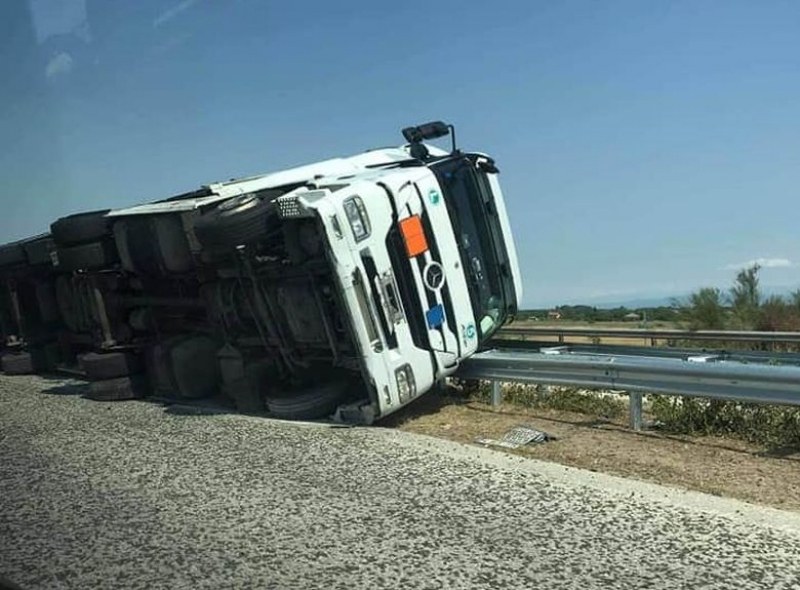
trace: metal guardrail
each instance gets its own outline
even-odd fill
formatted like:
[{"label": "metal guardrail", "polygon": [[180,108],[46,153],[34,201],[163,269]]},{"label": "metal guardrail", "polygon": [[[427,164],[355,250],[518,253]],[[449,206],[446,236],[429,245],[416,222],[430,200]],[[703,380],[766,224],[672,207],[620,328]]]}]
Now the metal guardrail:
[{"label": "metal guardrail", "polygon": [[800,353],[792,352],[779,352],[763,350],[753,350],[733,348],[704,347],[638,346],[627,344],[603,344],[559,343],[541,340],[507,340],[500,337],[489,342],[487,347],[491,348],[538,351],[543,348],[563,347],[568,346],[570,352],[575,353],[621,355],[626,356],[675,358],[684,359],[702,354],[707,355],[713,355],[718,360],[723,360],[750,363],[792,365],[800,365]]},{"label": "metal guardrail", "polygon": [[[467,379],[480,379],[493,381],[493,405],[499,405],[501,399],[500,382],[511,382],[577,386],[623,390],[630,394],[630,421],[632,429],[639,430],[642,426],[642,392],[702,397],[736,401],[775,404],[800,405],[800,366],[758,364],[728,360],[716,354],[696,351],[680,356],[650,356],[651,349],[644,347],[639,354],[621,354],[593,352],[577,352],[569,346],[543,347],[537,352],[529,350],[497,349],[479,353],[462,362],[456,376]],[[800,356],[795,360],[800,365]]]},{"label": "metal guardrail", "polygon": [[593,328],[563,327],[531,327],[510,326],[499,329],[495,337],[514,336],[524,338],[536,336],[557,336],[561,342],[567,337],[598,338],[641,339],[669,341],[685,340],[690,341],[752,342],[761,343],[800,343],[800,332],[727,331],[723,330],[701,330],[697,331],[683,330],[647,329]]}]

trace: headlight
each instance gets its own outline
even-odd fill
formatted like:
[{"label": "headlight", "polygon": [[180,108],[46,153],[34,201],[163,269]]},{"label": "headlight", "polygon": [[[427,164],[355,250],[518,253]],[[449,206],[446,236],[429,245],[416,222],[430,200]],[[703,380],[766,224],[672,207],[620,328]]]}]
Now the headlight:
[{"label": "headlight", "polygon": [[416,386],[412,369],[409,364],[406,364],[396,369],[395,373],[400,402],[403,403],[411,399],[416,396]]},{"label": "headlight", "polygon": [[370,234],[370,225],[368,216],[362,200],[359,196],[353,196],[345,200],[343,205],[347,218],[356,242],[366,239]]}]

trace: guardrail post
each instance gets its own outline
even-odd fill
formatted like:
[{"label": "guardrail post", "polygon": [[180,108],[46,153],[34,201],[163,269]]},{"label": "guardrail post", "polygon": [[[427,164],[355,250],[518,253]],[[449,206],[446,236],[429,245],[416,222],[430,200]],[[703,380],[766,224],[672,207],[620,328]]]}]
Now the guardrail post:
[{"label": "guardrail post", "polygon": [[637,431],[642,431],[642,415],[643,395],[639,392],[631,392],[629,395],[629,425],[632,430]]},{"label": "guardrail post", "polygon": [[494,379],[491,383],[492,391],[492,406],[495,408],[499,407],[502,401],[502,392],[500,388],[500,383]]}]

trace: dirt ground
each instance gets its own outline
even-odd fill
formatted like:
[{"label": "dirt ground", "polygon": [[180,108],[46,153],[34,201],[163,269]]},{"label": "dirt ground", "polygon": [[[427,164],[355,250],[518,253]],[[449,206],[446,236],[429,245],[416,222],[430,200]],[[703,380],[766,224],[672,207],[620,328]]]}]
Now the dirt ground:
[{"label": "dirt ground", "polygon": [[575,467],[664,484],[791,510],[800,511],[800,448],[769,450],[736,439],[677,435],[656,431],[635,432],[628,429],[622,419],[610,419],[549,409],[527,408],[505,404],[495,411],[491,406],[466,399],[453,391],[442,393],[430,392],[381,425],[473,444],[477,437],[498,439],[515,425],[527,424],[555,436],[557,440],[529,446],[509,452]]}]

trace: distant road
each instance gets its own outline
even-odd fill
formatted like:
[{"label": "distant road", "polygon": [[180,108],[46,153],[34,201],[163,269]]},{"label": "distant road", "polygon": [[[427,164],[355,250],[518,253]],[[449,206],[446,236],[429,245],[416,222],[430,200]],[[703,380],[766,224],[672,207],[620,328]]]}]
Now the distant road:
[{"label": "distant road", "polygon": [[0,377],[0,573],[31,589],[88,588],[551,588],[790,588],[800,583],[800,515],[565,468],[393,430],[329,428],[226,414],[194,415],[143,402],[109,404],[86,401],[59,381],[27,377]]}]

